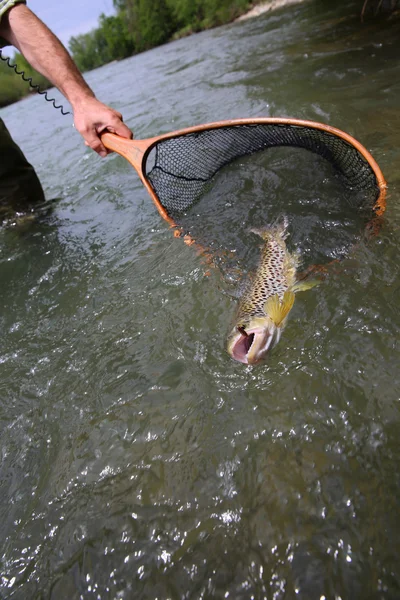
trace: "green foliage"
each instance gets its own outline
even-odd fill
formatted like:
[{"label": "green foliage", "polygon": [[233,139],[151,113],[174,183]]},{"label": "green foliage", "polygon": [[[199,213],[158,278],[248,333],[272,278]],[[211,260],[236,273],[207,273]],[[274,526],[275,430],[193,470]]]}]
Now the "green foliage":
[{"label": "green foliage", "polygon": [[197,31],[229,22],[247,10],[250,6],[250,0],[169,0],[170,8],[176,20],[182,29],[187,29],[189,26],[193,31]]},{"label": "green foliage", "polygon": [[136,0],[135,8],[134,33],[136,44],[138,51],[144,50],[162,44],[168,40],[174,29],[172,19],[172,15],[165,0]]},{"label": "green foliage", "polygon": [[135,49],[133,38],[128,29],[128,25],[122,14],[108,17],[102,14],[99,20],[99,27],[91,32],[72,37],[69,42],[69,48],[78,67],[81,71],[86,71],[100,66],[113,60],[119,60],[131,55],[134,53]]},{"label": "green foliage", "polygon": [[101,16],[98,28],[88,33],[71,38],[69,45],[72,55],[80,70],[84,71],[92,69],[113,60],[118,60],[159,45],[175,37],[224,23],[232,20],[244,12],[250,5],[249,0],[112,0],[117,13],[114,17]]},{"label": "green foliage", "polygon": [[[5,106],[19,100],[33,91],[27,82],[23,81],[22,77],[19,75],[3,61],[0,61],[0,107]],[[48,89],[51,85],[49,81],[31,67],[24,57],[17,52],[11,60],[11,64],[16,64],[19,72],[24,71],[26,78],[31,77],[34,85],[39,85],[41,90]]]},{"label": "green foliage", "polygon": [[189,28],[193,31],[199,31],[201,28],[201,24],[204,18],[204,3],[200,0],[169,0],[170,9],[180,28],[185,29]]}]

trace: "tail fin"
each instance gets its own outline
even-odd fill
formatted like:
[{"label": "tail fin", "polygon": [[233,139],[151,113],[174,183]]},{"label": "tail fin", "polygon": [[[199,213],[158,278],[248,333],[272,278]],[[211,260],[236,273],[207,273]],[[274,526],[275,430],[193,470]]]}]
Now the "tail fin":
[{"label": "tail fin", "polygon": [[278,236],[282,238],[282,239],[286,239],[288,233],[287,229],[289,224],[288,218],[285,214],[284,216],[276,220],[272,225],[266,226],[259,228],[251,228],[250,232],[260,236],[261,238],[266,239],[271,236]]}]

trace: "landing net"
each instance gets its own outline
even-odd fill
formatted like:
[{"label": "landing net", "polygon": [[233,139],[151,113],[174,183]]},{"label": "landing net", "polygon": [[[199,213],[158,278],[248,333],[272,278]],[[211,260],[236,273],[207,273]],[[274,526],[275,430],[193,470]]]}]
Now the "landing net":
[{"label": "landing net", "polygon": [[336,128],[316,122],[283,118],[255,118],[204,124],[142,140],[127,140],[109,133],[103,134],[102,139],[108,149],[118,152],[128,160],[136,170],[161,215],[187,243],[196,243],[200,251],[210,251],[210,257],[230,255],[247,266],[250,252],[257,247],[251,229],[269,226],[284,215],[289,225],[289,243],[300,252],[305,263],[322,263],[344,257],[365,230],[378,233],[385,208],[386,183],[380,168],[367,149],[350,135]]},{"label": "landing net", "polygon": [[239,158],[277,147],[293,147],[306,149],[327,159],[333,166],[344,187],[357,193],[362,192],[365,206],[374,207],[379,198],[381,191],[376,174],[370,164],[357,148],[338,135],[313,127],[288,124],[263,123],[231,125],[184,134],[159,141],[150,149],[145,158],[144,172],[161,204],[170,216],[179,220],[179,215],[192,207],[210,187],[210,183],[218,172],[225,166]]},{"label": "landing net", "polygon": [[233,262],[247,265],[257,247],[251,229],[270,225],[285,214],[289,222],[289,243],[302,253],[303,264],[322,264],[345,256],[366,228],[378,232],[385,207],[386,183],[377,163],[363,146],[348,134],[332,127],[315,122],[290,119],[270,119],[228,121],[198,126],[136,143],[144,145],[140,169],[141,177],[163,217],[176,227],[176,235],[183,235],[188,243],[196,242],[200,250],[211,251],[211,256],[222,256],[225,265],[228,255],[234,256]]}]

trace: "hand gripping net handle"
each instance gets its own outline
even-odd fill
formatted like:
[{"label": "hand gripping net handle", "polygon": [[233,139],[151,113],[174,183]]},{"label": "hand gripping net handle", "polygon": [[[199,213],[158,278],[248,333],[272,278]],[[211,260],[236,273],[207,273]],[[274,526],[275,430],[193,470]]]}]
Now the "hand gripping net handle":
[{"label": "hand gripping net handle", "polygon": [[[311,121],[281,118],[258,118],[223,121],[195,126],[144,140],[128,140],[109,133],[102,134],[102,141],[107,148],[117,152],[129,161],[135,169],[154,202],[161,216],[174,227],[179,227],[179,215],[188,210],[209,187],[213,177],[221,168],[238,158],[275,147],[291,147],[304,148],[325,158],[334,166],[346,186],[365,195],[366,202],[372,207],[374,217],[369,226],[374,228],[374,221],[382,215],[386,206],[385,200],[387,184],[378,165],[366,148],[350,135],[334,127]],[[176,235],[181,235],[177,228]]]}]

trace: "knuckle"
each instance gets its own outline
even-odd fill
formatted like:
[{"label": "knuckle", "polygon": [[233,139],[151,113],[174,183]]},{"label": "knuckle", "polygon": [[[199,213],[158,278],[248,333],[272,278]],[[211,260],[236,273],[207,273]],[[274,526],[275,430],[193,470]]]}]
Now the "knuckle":
[{"label": "knuckle", "polygon": [[98,149],[101,145],[101,144],[99,140],[93,140],[89,141],[89,146],[94,150]]}]

